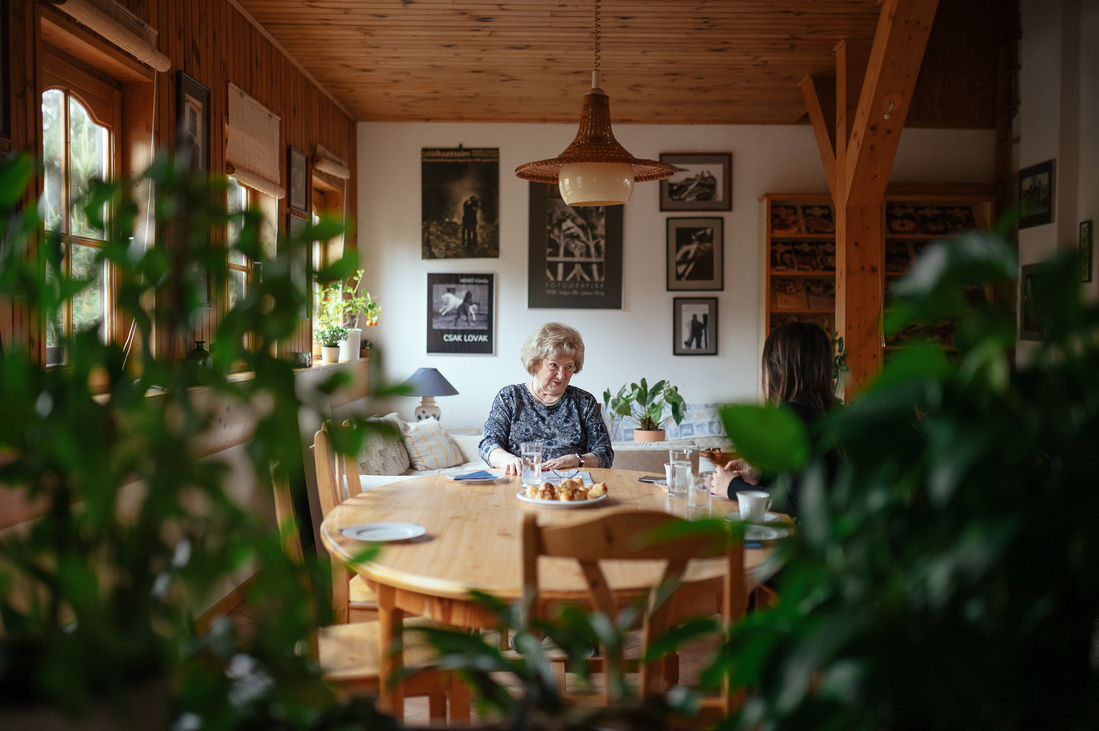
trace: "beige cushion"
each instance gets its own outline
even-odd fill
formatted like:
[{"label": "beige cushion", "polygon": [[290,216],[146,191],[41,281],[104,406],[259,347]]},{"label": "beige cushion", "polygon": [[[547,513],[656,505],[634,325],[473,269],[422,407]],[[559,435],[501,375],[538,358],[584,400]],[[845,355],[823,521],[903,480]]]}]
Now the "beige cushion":
[{"label": "beige cushion", "polygon": [[392,433],[371,432],[358,457],[359,473],[369,475],[394,476],[403,474],[410,466],[409,455],[403,440],[404,423],[394,411],[382,417],[373,418],[368,421],[393,427]]},{"label": "beige cushion", "polygon": [[403,429],[405,447],[414,470],[435,470],[459,465],[465,461],[461,451],[436,419],[427,419],[414,424],[406,423]]},{"label": "beige cushion", "polygon": [[479,445],[484,436],[479,434],[474,435],[456,434],[451,434],[448,430],[448,434],[459,448],[465,462],[477,462],[481,461],[479,455]]}]

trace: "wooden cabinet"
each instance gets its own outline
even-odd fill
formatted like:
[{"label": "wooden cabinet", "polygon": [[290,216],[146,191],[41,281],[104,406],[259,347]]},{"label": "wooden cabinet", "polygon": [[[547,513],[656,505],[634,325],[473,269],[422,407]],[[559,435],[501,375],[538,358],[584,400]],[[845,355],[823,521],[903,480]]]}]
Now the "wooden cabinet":
[{"label": "wooden cabinet", "polygon": [[[882,281],[884,306],[888,309],[894,285],[910,271],[913,261],[934,241],[974,230],[988,230],[993,223],[993,196],[955,195],[914,195],[887,195],[883,215],[884,247]],[[894,335],[883,339],[883,345],[887,351],[913,340],[935,340],[948,349],[954,347],[954,326],[952,322],[945,321],[928,325],[913,325]],[[986,294],[978,287],[973,287],[973,297],[982,297]]]},{"label": "wooden cabinet", "polygon": [[761,258],[762,281],[760,310],[763,315],[761,330],[761,344],[774,328],[791,321],[805,321],[820,324],[830,335],[834,332],[836,267],[835,212],[829,195],[803,195],[769,194],[761,199],[763,243]]},{"label": "wooden cabinet", "polygon": [[[834,208],[829,195],[766,194],[761,200],[762,232],[761,272],[761,344],[775,327],[790,321],[818,322],[832,337],[835,327],[836,287],[836,233]],[[884,305],[888,308],[893,285],[910,271],[913,262],[931,242],[971,230],[989,230],[993,221],[993,196],[971,193],[938,193],[921,189],[918,193],[890,194],[886,196],[882,222],[884,252],[881,282]],[[942,322],[931,325],[913,326],[887,339],[882,335],[882,345],[887,351],[915,339],[934,339],[950,349],[954,343],[952,322]],[[983,296],[978,287],[974,288],[973,296]]]}]

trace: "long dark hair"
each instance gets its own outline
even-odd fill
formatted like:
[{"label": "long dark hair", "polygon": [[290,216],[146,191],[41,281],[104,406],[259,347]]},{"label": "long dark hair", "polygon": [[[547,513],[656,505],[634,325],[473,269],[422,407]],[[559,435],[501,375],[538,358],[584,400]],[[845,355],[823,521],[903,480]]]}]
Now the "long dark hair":
[{"label": "long dark hair", "polygon": [[832,362],[832,349],[827,335],[822,328],[815,324],[800,322],[790,322],[773,330],[765,341],[762,358],[765,394],[769,400],[782,403],[796,402],[813,420],[828,411],[836,401],[833,391]]}]

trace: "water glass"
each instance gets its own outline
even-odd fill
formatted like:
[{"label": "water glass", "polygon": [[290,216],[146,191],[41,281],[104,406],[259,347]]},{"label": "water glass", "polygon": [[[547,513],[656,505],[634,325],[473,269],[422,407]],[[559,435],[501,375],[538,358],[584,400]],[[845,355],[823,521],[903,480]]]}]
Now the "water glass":
[{"label": "water glass", "polygon": [[691,475],[690,450],[670,450],[670,461],[673,467],[672,481],[668,485],[669,494],[678,497],[687,497],[687,488]]},{"label": "water glass", "polygon": [[538,486],[542,483],[541,475],[543,444],[539,442],[526,442],[520,444],[520,455],[522,467],[521,474],[521,485],[525,488],[532,485]]},{"label": "water glass", "polygon": [[693,519],[711,518],[711,497],[708,476],[699,475],[697,476],[689,477],[687,503],[688,517]]}]

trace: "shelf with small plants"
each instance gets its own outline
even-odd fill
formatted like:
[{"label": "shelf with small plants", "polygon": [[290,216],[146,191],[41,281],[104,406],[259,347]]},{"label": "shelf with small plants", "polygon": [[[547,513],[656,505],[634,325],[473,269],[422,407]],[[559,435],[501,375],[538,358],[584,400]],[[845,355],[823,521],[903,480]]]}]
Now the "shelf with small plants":
[{"label": "shelf with small plants", "polygon": [[761,264],[762,273],[761,308],[764,317],[761,329],[761,343],[774,328],[791,321],[804,321],[817,323],[832,336],[835,322],[835,270],[836,266],[835,215],[830,196],[806,194],[766,194],[761,200],[761,230],[763,234]]},{"label": "shelf with small plants", "polygon": [[[969,194],[929,194],[921,192],[917,194],[887,194],[883,215],[883,246],[882,289],[884,306],[888,310],[896,283],[910,272],[913,263],[932,242],[977,230],[990,230],[993,219],[993,199],[991,195]],[[885,340],[883,344],[886,351],[894,351],[915,340],[933,340],[948,350],[954,350],[954,322],[943,321],[929,325],[913,325]],[[987,297],[990,293],[979,287],[974,287],[966,293],[972,299]]]}]

